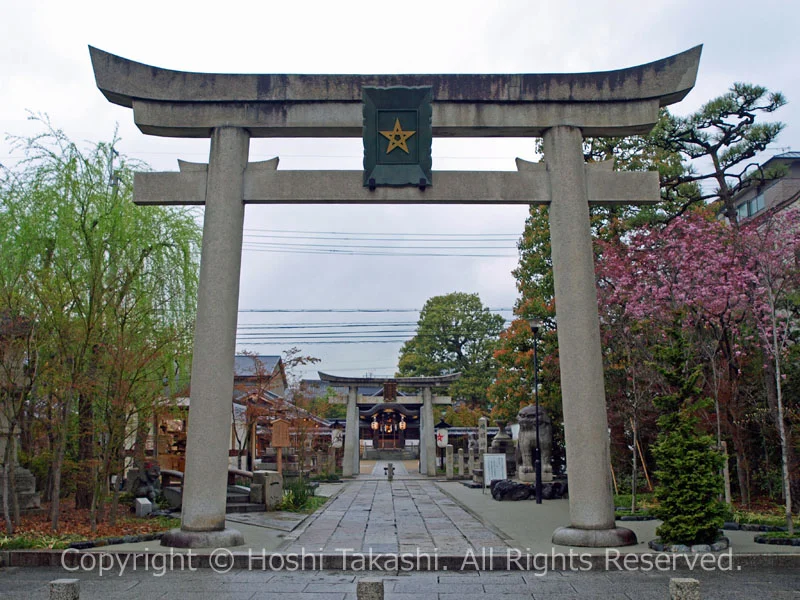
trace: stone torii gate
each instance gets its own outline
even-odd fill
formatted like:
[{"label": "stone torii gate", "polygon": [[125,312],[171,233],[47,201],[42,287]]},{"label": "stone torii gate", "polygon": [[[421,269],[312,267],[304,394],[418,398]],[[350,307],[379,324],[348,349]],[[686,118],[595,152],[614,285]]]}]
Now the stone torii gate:
[{"label": "stone torii gate", "polygon": [[[189,430],[181,529],[164,536],[163,545],[190,547],[233,546],[244,542],[240,533],[225,529],[227,453],[245,203],[254,203],[549,204],[567,462],[570,482],[570,526],[555,530],[552,542],[563,545],[604,547],[636,543],[631,530],[616,528],[610,477],[606,406],[589,217],[589,203],[650,203],[660,200],[657,173],[614,173],[608,165],[585,165],[581,145],[583,137],[645,134],[657,121],[659,108],[679,101],[694,87],[701,51],[700,46],[652,63],[615,71],[575,74],[465,75],[245,75],[188,73],[150,67],[90,47],[97,86],[110,102],[133,109],[134,122],[144,134],[173,137],[207,137],[211,139],[209,165],[180,162],[180,173],[140,173],[135,178],[134,199],[137,204],[205,204],[205,213],[192,372],[192,416]],[[433,136],[462,137],[544,137],[544,163],[518,162],[518,172],[434,172],[432,185],[423,190],[412,187],[367,189],[362,184],[362,171],[277,171],[278,160],[247,164],[250,137],[362,137],[362,87],[431,86]]]},{"label": "stone torii gate", "polygon": [[[381,378],[363,377],[345,377],[319,372],[320,380],[335,386],[346,386],[348,390],[343,462],[343,476],[350,477],[359,473],[360,450],[359,445],[359,402],[358,387],[390,384],[413,387],[422,390],[419,396],[404,396],[399,401],[404,404],[420,406],[420,422],[419,472],[430,477],[436,477],[436,449],[434,427],[435,422],[433,409],[434,405],[450,405],[452,400],[448,397],[433,396],[433,388],[449,385],[461,377],[461,372],[441,376]],[[375,398],[371,398],[369,404],[375,404]],[[380,403],[387,402],[381,396]]]}]

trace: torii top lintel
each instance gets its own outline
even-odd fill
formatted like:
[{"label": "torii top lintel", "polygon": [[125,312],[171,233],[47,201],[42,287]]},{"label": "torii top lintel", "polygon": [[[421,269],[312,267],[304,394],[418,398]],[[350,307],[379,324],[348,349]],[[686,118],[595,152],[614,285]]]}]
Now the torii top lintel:
[{"label": "torii top lintel", "polygon": [[213,128],[224,125],[246,128],[252,137],[362,137],[361,86],[431,86],[433,94],[433,135],[456,137],[537,137],[553,126],[568,125],[580,128],[585,136],[619,136],[646,133],[658,119],[658,108],[680,101],[695,85],[702,45],[678,54],[650,63],[624,69],[603,72],[568,74],[361,75],[223,74],[181,72],[149,66],[89,47],[97,85],[110,102],[133,109],[135,122],[144,134],[172,137],[209,137]]},{"label": "torii top lintel", "polygon": [[414,387],[424,387],[445,386],[457,380],[461,377],[461,373],[454,373],[446,375],[434,376],[404,377],[357,377],[339,376],[318,371],[321,380],[330,384],[343,386],[374,385],[383,385],[387,383],[394,383],[400,385]]}]

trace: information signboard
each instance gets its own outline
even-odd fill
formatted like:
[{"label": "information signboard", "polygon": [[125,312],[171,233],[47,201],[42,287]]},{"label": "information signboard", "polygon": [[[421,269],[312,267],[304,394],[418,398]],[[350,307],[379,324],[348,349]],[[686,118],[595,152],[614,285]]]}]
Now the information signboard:
[{"label": "information signboard", "polygon": [[483,468],[484,474],[484,487],[489,487],[489,486],[493,480],[502,480],[507,479],[506,460],[506,454],[492,454],[486,453],[484,456],[484,463]]},{"label": "information signboard", "polygon": [[271,433],[272,433],[271,442],[271,446],[274,448],[282,448],[290,446],[289,423],[282,419],[277,419],[272,422]]}]

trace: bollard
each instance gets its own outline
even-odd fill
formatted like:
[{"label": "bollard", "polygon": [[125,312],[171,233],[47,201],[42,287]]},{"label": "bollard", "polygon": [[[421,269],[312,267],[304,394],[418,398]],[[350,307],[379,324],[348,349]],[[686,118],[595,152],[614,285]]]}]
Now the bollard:
[{"label": "bollard", "polygon": [[670,600],[701,600],[700,594],[699,581],[692,578],[671,578],[669,584]]},{"label": "bollard", "polygon": [[384,589],[383,580],[379,579],[360,579],[357,584],[357,600],[384,600]]},{"label": "bollard", "polygon": [[393,463],[389,462],[385,468],[384,466],[384,470],[387,475],[388,481],[393,481],[394,467]]},{"label": "bollard", "polygon": [[50,582],[49,596],[49,600],[79,600],[80,596],[79,579],[58,579]]}]

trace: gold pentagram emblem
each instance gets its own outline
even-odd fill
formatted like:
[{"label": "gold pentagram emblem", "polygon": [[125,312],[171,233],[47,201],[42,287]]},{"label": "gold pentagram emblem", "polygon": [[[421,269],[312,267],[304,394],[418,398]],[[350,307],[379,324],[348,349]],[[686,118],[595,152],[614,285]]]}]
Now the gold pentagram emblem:
[{"label": "gold pentagram emblem", "polygon": [[380,134],[387,138],[389,142],[386,154],[389,154],[393,149],[398,148],[405,152],[407,154],[409,154],[409,150],[406,141],[417,132],[415,131],[403,131],[398,118],[397,118],[392,131],[380,131]]}]

